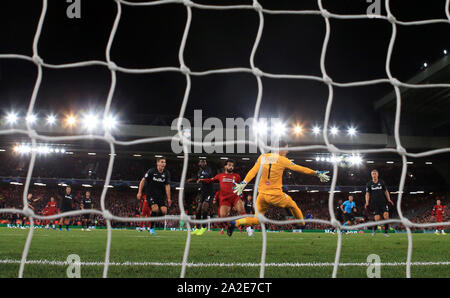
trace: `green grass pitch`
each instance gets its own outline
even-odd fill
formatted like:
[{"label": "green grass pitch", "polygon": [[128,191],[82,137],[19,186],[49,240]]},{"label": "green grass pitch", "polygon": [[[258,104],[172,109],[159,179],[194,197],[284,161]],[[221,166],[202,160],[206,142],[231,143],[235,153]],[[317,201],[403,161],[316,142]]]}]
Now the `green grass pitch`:
[{"label": "green grass pitch", "polygon": [[[116,263],[109,266],[108,277],[151,277],[174,278],[180,277],[182,259],[188,232],[178,231],[157,231],[157,235],[131,230],[112,230],[111,262]],[[201,236],[192,236],[188,262],[203,266],[189,266],[186,270],[186,278],[254,278],[259,277],[262,245],[262,233],[257,232],[253,237],[248,237],[246,233],[237,231],[231,238],[216,231],[210,231]],[[321,233],[267,233],[267,249],[265,277],[275,278],[282,277],[292,278],[323,277],[331,277],[333,266],[319,263],[334,263],[337,241],[337,235]],[[42,260],[64,262],[71,253],[79,255],[82,263],[81,270],[81,277],[102,277],[103,266],[96,263],[104,262],[107,234],[107,230],[82,231],[78,229],[67,231],[36,229],[33,238],[27,260],[32,261]],[[379,255],[382,263],[401,263],[394,266],[381,266],[381,278],[406,278],[406,263],[408,241],[407,234],[390,234],[389,239],[378,233],[375,237],[366,233],[343,235],[341,262],[348,265],[339,267],[338,277],[366,277],[367,266],[360,263],[367,263],[367,256],[371,254]],[[412,262],[427,262],[411,266],[411,277],[450,277],[450,236],[429,234],[413,234],[413,249]],[[21,258],[28,230],[0,228],[0,277],[17,277]],[[55,264],[26,264],[23,277],[52,277],[65,278],[68,264],[59,263]],[[314,266],[292,266],[292,263],[306,264],[312,262]],[[229,265],[233,263],[250,263],[254,266]],[[123,264],[126,262],[141,262],[141,264]],[[440,264],[433,265],[428,262],[436,262]]]}]

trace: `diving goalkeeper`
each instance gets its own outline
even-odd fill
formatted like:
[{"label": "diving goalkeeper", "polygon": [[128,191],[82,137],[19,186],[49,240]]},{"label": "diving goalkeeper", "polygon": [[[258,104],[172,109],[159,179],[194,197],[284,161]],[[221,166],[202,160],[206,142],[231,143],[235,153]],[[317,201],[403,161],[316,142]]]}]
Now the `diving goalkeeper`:
[{"label": "diving goalkeeper", "polygon": [[[303,220],[303,214],[291,197],[286,194],[282,191],[282,177],[285,168],[309,175],[317,176],[321,182],[328,182],[330,178],[327,171],[315,171],[311,169],[297,165],[290,161],[286,156],[289,150],[281,150],[278,152],[264,154],[264,163],[262,168],[262,172],[258,188],[258,195],[256,201],[256,214],[265,214],[271,205],[289,209],[292,215],[297,219]],[[235,183],[234,192],[240,196],[246,186],[258,173],[262,159],[262,154],[242,182],[238,184]],[[227,233],[230,237],[237,226],[257,225],[259,222],[257,217],[247,217],[232,222],[228,226]],[[287,148],[288,146],[286,142],[280,140],[280,148]]]}]

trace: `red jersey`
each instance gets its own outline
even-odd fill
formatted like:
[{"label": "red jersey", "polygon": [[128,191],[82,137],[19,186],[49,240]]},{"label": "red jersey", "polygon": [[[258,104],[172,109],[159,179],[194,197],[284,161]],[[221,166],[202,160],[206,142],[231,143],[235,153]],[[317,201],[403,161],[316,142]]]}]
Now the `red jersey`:
[{"label": "red jersey", "polygon": [[52,201],[48,202],[45,208],[47,209],[47,214],[52,215],[56,214],[56,212],[58,208],[57,207],[57,203],[55,202],[50,202]]},{"label": "red jersey", "polygon": [[432,214],[433,216],[436,215],[436,217],[442,217],[444,213],[444,211],[447,206],[439,205],[435,205],[432,211]]},{"label": "red jersey", "polygon": [[237,197],[237,195],[233,192],[233,188],[234,186],[233,182],[237,183],[241,183],[241,178],[239,174],[235,173],[220,173],[213,178],[205,179],[201,179],[206,183],[219,182],[220,184],[219,198],[221,199],[233,197]]}]

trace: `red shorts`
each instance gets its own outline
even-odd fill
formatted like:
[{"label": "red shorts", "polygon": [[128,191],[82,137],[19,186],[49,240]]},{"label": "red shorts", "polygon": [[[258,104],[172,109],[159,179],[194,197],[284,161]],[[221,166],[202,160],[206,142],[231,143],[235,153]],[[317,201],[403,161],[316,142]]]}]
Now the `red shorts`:
[{"label": "red shorts", "polygon": [[142,197],[143,203],[141,213],[141,217],[149,217],[151,214],[151,209],[150,209],[146,200],[146,196],[144,194]]},{"label": "red shorts", "polygon": [[220,196],[219,199],[219,207],[225,205],[230,207],[234,207],[236,203],[237,203],[240,198],[239,196],[230,196],[224,197]]}]

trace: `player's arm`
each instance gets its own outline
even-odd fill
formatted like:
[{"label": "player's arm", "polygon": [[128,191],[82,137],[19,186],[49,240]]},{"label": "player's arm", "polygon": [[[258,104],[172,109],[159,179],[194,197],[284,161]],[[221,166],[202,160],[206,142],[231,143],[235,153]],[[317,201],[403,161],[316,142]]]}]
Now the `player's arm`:
[{"label": "player's arm", "polygon": [[345,203],[341,205],[340,204],[340,208],[344,214],[346,213],[344,209],[344,205]]},{"label": "player's arm", "polygon": [[139,184],[138,194],[137,195],[137,199],[140,200],[142,196],[142,191],[145,184],[145,179],[146,181],[145,177],[143,178],[142,178]]},{"label": "player's arm", "polygon": [[279,160],[282,165],[291,170],[308,175],[310,175],[315,176],[319,178],[321,182],[327,182],[331,179],[330,178],[327,174],[330,172],[328,171],[323,171],[313,170],[309,168],[297,165],[289,160],[289,159],[283,156]]},{"label": "player's arm", "polygon": [[390,194],[384,182],[383,183],[383,187],[385,191],[385,195],[389,203],[391,203],[394,207],[394,204],[392,200],[391,199]]},{"label": "player's arm", "polygon": [[366,191],[365,199],[366,201],[365,206],[366,210],[369,205],[370,199],[370,195],[369,191]]},{"label": "player's arm", "polygon": [[257,174],[259,170],[261,164],[261,160],[262,154],[258,159],[254,166],[252,168],[247,174],[243,181],[239,183],[234,182],[233,192],[237,194],[239,196],[241,196],[243,191],[246,186]]},{"label": "player's arm", "polygon": [[167,172],[166,187],[165,185],[166,194],[168,202],[169,208],[171,205],[171,197],[170,180],[170,176],[169,172]]},{"label": "player's arm", "polygon": [[198,179],[197,183],[211,183],[218,182],[220,179],[220,177],[218,177],[222,174],[220,174],[216,175],[216,176],[212,178]]},{"label": "player's arm", "polygon": [[189,183],[196,182],[197,178],[195,177],[193,177],[188,179],[187,178],[186,183]]}]

